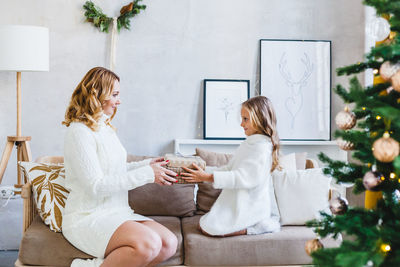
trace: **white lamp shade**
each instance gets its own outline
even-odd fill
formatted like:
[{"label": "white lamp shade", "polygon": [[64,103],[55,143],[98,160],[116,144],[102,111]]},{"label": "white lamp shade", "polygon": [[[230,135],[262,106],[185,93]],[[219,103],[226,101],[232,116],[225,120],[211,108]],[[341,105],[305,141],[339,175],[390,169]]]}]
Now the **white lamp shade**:
[{"label": "white lamp shade", "polygon": [[3,26],[0,26],[0,71],[49,71],[49,32],[48,28],[36,26],[14,25],[7,25]]}]

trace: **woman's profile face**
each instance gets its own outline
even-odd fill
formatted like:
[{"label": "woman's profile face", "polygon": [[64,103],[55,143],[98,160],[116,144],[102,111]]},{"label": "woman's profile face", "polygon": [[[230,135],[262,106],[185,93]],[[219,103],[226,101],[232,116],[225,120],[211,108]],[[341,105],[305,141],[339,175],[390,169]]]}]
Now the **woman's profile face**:
[{"label": "woman's profile face", "polygon": [[120,85],[118,81],[116,80],[114,84],[114,86],[110,99],[105,101],[102,107],[103,109],[103,113],[109,116],[111,116],[114,112],[115,108],[121,103],[120,101],[120,97],[119,92],[120,94],[119,88],[120,90]]}]

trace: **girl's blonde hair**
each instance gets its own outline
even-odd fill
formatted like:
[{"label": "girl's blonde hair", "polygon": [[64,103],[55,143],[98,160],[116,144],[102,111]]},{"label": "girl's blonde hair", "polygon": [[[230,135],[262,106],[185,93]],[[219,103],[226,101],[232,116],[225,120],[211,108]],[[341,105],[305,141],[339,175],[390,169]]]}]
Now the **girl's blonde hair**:
[{"label": "girl's blonde hair", "polygon": [[251,98],[242,103],[242,107],[248,111],[250,115],[250,121],[254,128],[260,133],[270,137],[273,146],[272,153],[272,163],[271,172],[278,168],[279,168],[279,153],[280,143],[276,125],[276,115],[271,101],[267,97],[263,96],[258,96]]},{"label": "girl's blonde hair", "polygon": [[[65,120],[61,123],[69,127],[72,122],[82,122],[95,132],[99,128],[98,122],[103,113],[102,104],[106,101],[110,99],[114,88],[115,81],[120,81],[120,78],[114,72],[102,67],[95,67],[88,71],[76,88],[73,93],[68,107],[65,114]],[[113,128],[114,128],[110,123],[116,113],[116,108],[110,119],[107,119],[105,123]]]}]

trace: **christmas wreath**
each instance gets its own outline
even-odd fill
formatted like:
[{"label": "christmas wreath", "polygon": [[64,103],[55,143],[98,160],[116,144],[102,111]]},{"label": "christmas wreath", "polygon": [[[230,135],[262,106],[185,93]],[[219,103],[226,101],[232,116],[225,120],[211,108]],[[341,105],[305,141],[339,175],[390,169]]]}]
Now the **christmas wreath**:
[{"label": "christmas wreath", "polygon": [[[86,21],[93,23],[95,27],[99,27],[100,31],[108,33],[109,27],[113,20],[113,18],[108,16],[104,14],[101,8],[97,6],[91,1],[86,1],[83,7],[86,11],[85,12]],[[118,33],[122,27],[123,28],[130,29],[130,19],[132,18],[141,12],[143,10],[147,7],[144,5],[140,5],[139,2],[143,0],[136,0],[122,7],[120,11],[120,14],[117,19],[117,25]]]}]

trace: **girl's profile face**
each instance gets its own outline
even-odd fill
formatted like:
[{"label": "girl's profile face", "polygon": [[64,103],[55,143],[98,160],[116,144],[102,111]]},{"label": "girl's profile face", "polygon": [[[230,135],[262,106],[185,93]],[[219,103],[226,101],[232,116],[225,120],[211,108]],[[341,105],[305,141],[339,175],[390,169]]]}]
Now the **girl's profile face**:
[{"label": "girl's profile face", "polygon": [[110,99],[105,101],[102,107],[103,109],[103,113],[109,116],[111,116],[114,112],[115,108],[121,103],[119,93],[120,93],[119,89],[120,87],[119,82],[116,80],[114,84],[113,92],[112,93]]},{"label": "girl's profile face", "polygon": [[241,127],[243,127],[245,133],[247,137],[248,136],[258,133],[257,129],[254,128],[250,120],[250,115],[248,111],[244,108],[242,108],[241,111]]}]

